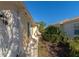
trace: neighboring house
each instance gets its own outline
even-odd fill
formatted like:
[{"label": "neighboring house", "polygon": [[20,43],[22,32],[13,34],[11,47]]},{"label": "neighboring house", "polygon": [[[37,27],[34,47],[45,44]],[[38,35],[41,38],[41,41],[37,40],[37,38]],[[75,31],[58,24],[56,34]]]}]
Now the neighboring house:
[{"label": "neighboring house", "polygon": [[59,26],[62,31],[69,37],[72,38],[79,35],[79,17],[72,19],[67,19],[63,21],[58,24],[55,25],[58,26]]},{"label": "neighboring house", "polygon": [[23,56],[24,51],[26,53],[24,50],[26,50],[27,46],[27,41],[29,40],[30,34],[30,27],[32,23],[32,18],[27,9],[26,10],[22,2],[21,1],[17,2],[18,1],[14,2],[10,2],[6,1],[5,2],[1,1],[0,4],[0,56],[3,57],[10,57],[8,56],[12,57],[19,56]]}]

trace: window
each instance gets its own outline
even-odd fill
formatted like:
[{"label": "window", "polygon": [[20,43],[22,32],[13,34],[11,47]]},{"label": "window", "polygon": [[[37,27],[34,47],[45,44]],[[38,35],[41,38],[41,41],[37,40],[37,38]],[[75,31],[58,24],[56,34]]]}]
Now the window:
[{"label": "window", "polygon": [[73,34],[79,35],[79,30],[75,30],[75,33]]},{"label": "window", "polygon": [[74,26],[74,33],[75,35],[79,35],[79,23],[75,23]]}]

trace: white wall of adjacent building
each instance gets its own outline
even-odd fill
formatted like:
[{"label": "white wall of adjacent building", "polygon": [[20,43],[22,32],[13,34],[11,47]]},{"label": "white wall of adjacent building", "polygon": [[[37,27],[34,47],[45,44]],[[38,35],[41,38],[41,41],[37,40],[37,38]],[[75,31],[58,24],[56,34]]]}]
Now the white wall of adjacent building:
[{"label": "white wall of adjacent building", "polygon": [[78,23],[79,23],[79,22],[71,22],[69,23],[63,24],[63,30],[65,33],[66,35],[67,33],[67,36],[72,38],[72,37],[76,36],[75,31],[74,25]]}]

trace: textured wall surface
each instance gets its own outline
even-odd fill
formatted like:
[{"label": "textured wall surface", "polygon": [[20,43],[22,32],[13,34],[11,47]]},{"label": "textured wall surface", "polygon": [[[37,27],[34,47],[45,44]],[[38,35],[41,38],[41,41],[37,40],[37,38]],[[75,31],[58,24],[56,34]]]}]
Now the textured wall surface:
[{"label": "textured wall surface", "polygon": [[[31,56],[35,57],[38,56],[38,46],[39,36],[38,38],[39,32],[37,26],[33,28],[32,29],[31,26],[31,21],[29,21],[29,16],[26,16],[21,13],[14,10],[0,10],[0,56],[3,57],[1,56],[6,57],[12,57],[21,56],[22,58],[22,56],[26,57],[27,56]],[[31,30],[29,29],[31,28]]]},{"label": "textured wall surface", "polygon": [[21,39],[20,26],[20,20],[19,16],[17,12],[12,10],[2,10],[1,9],[0,14],[4,16],[2,17],[0,17],[0,49],[1,53],[0,51],[0,56],[17,56],[20,52],[21,47],[22,49],[21,44],[22,44]]},{"label": "textured wall surface", "polygon": [[33,27],[30,28],[31,32],[31,36],[30,34],[31,38],[28,45],[27,50],[28,55],[26,56],[33,57],[38,57],[38,48],[39,36],[37,36],[42,34],[40,33],[37,26]]},{"label": "textured wall surface", "polygon": [[71,38],[76,36],[76,34],[74,34],[74,29],[75,31],[74,24],[75,24],[79,23],[79,22],[72,22],[70,23],[64,24],[63,27],[64,32],[69,36],[67,37],[71,37]]}]

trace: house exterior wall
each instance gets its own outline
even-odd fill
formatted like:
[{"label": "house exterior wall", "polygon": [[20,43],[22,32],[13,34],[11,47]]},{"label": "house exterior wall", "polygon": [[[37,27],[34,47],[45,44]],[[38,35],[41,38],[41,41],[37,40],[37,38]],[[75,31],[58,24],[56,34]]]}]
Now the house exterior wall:
[{"label": "house exterior wall", "polygon": [[[18,55],[21,56],[23,56],[23,53],[25,53],[24,49],[25,51],[27,46],[27,41],[29,40],[28,33],[28,31],[30,26],[30,24],[28,28],[28,23],[31,24],[32,20],[31,22],[31,18],[30,15],[27,14],[26,16],[25,12],[24,8],[23,10],[21,6],[21,9],[19,5],[21,5],[16,2],[15,3],[13,2],[9,3],[11,2],[0,2],[0,11],[1,13],[2,11],[3,15],[4,13],[7,18],[0,18],[0,52],[1,50],[0,54],[1,58],[3,56],[4,57],[5,56],[10,57],[14,57]],[[5,22],[4,23],[3,19],[9,23],[6,25],[4,24]]]},{"label": "house exterior wall", "polygon": [[[22,14],[21,19],[22,17],[21,24],[21,28],[22,38],[23,42],[22,40],[23,44],[24,47],[22,48],[26,51],[24,52],[27,53],[27,46],[29,42],[30,38],[30,31],[31,23],[33,22],[29,21],[29,17],[24,17]],[[29,22],[29,26],[28,24]]]},{"label": "house exterior wall", "polygon": [[2,52],[1,51],[0,56],[16,56],[19,52],[20,46],[21,48],[20,43],[21,43],[20,40],[21,42],[20,35],[20,29],[19,31],[20,27],[18,26],[20,26],[18,17],[19,17],[16,11],[12,10],[2,10],[0,11],[1,15],[5,16],[0,18],[0,19],[2,23],[1,27],[0,25],[1,29],[2,29],[0,35],[1,33],[2,38],[0,39],[1,43],[2,43],[0,48]]},{"label": "house exterior wall", "polygon": [[62,25],[62,29],[65,33],[66,35],[67,33],[67,36],[72,38],[76,36],[75,32],[74,34],[75,30],[74,25],[78,23],[79,23],[79,22],[69,22],[71,23],[67,23]]}]

